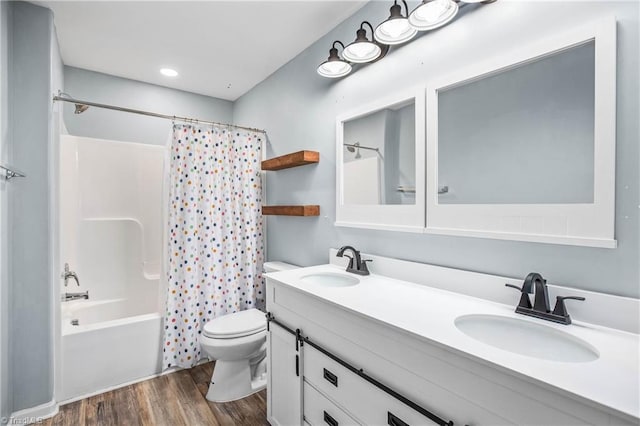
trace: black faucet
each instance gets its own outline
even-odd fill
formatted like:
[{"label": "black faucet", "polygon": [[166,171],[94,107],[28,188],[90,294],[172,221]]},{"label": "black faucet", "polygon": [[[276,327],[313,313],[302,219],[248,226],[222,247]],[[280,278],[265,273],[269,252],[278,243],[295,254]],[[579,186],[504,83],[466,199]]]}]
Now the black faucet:
[{"label": "black faucet", "polygon": [[360,275],[369,275],[370,273],[367,267],[366,263],[373,260],[369,259],[365,260],[361,259],[360,252],[351,246],[342,246],[335,255],[338,257],[343,257],[346,250],[350,250],[353,254],[353,256],[345,255],[350,259],[348,265],[346,269],[346,272],[354,273]]},{"label": "black faucet", "polygon": [[521,288],[522,293],[534,294],[534,301],[533,310],[540,312],[548,312],[550,311],[546,281],[539,273],[530,273],[525,279],[522,289]]},{"label": "black faucet", "polygon": [[[551,321],[567,325],[571,323],[571,319],[566,309],[564,301],[568,299],[584,301],[585,297],[567,296],[557,296],[556,304],[552,313],[550,309],[546,280],[538,273],[533,272],[527,275],[521,288],[511,284],[504,284],[508,287],[514,288],[521,291],[521,297],[515,312],[521,314]],[[533,308],[528,295],[533,293],[535,288],[535,296]]]}]

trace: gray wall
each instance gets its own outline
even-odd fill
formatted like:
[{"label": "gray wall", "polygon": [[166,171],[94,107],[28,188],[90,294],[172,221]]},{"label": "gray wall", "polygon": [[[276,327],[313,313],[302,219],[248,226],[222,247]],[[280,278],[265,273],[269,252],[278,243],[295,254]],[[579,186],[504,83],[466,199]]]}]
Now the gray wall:
[{"label": "gray wall", "polygon": [[[6,417],[10,414],[11,406],[9,363],[9,309],[10,261],[9,257],[11,244],[10,228],[8,224],[9,204],[9,185],[4,181],[0,179],[0,313],[0,417]],[[10,38],[11,34],[10,3],[6,2],[0,2],[0,164],[11,164],[9,148],[10,133],[9,116],[9,85],[8,68],[10,59]]]},{"label": "gray wall", "polygon": [[[619,295],[640,297],[639,278],[639,201],[638,60],[639,43],[638,24],[639,8],[637,2],[498,2],[493,4],[466,6],[466,11],[451,25],[427,34],[406,45],[393,49],[382,61],[360,68],[345,78],[335,81],[319,77],[314,69],[326,56],[332,42],[337,39],[347,42],[353,39],[355,30],[364,19],[377,23],[388,17],[388,2],[371,2],[238,100],[234,106],[234,122],[267,129],[269,137],[268,156],[275,156],[302,149],[311,149],[320,151],[320,163],[316,165],[268,173],[267,180],[267,199],[269,203],[317,203],[321,205],[321,216],[317,218],[268,217],[268,255],[271,260],[279,259],[301,265],[327,263],[328,248],[350,243],[365,252],[483,272],[523,278],[530,271],[539,271],[552,282]],[[548,34],[565,30],[569,25],[599,18],[613,12],[618,18],[618,89],[616,209],[616,234],[619,244],[618,249],[602,249],[460,237],[398,233],[335,227],[335,117],[388,95],[396,88],[423,86],[430,78],[518,47]]]},{"label": "gray wall", "polygon": [[[206,96],[76,68],[72,67],[65,67],[64,76],[65,91],[74,98],[167,114],[227,123],[233,122],[233,106],[232,102]],[[96,108],[91,108],[79,115],[73,114],[73,104],[67,103],[64,108],[64,119],[68,132],[73,135],[115,140],[162,145],[167,143],[171,129],[171,121],[150,117]]]},{"label": "gray wall", "polygon": [[50,254],[52,245],[49,204],[51,178],[55,173],[55,164],[50,161],[56,149],[56,140],[52,136],[52,109],[51,94],[56,88],[52,82],[52,68],[59,68],[59,59],[52,50],[55,46],[52,14],[49,10],[29,3],[15,2],[10,5],[12,12],[12,31],[10,39],[11,60],[9,68],[10,144],[12,164],[26,172],[27,178],[13,180],[10,184],[10,222],[12,232],[10,294],[9,366],[11,402],[9,411],[16,411],[49,402],[53,397],[53,327],[51,319],[53,304],[53,272]]}]

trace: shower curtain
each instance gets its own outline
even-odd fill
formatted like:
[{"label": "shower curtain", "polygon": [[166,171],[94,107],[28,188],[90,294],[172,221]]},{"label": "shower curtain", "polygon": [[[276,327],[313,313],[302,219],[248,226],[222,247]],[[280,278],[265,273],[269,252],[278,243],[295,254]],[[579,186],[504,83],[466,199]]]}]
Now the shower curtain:
[{"label": "shower curtain", "polygon": [[263,135],[258,132],[223,126],[183,125],[175,124],[169,154],[168,227],[167,234],[168,240],[166,270],[168,285],[163,352],[163,368],[178,367],[191,367],[201,359],[199,337],[205,324],[216,317],[235,312],[264,305],[264,292],[262,278],[263,253],[261,164],[261,147]]}]

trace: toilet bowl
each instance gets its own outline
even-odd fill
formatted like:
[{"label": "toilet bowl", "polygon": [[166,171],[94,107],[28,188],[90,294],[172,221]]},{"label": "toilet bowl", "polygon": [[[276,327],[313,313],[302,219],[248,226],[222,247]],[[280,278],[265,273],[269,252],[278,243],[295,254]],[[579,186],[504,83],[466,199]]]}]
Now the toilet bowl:
[{"label": "toilet bowl", "polygon": [[258,373],[258,366],[264,359],[266,355],[266,318],[264,313],[256,309],[251,309],[216,318],[206,324],[200,338],[201,349],[211,358],[216,360],[213,374],[206,398],[211,401],[218,402],[225,402],[243,398],[266,387],[266,368],[261,368]]},{"label": "toilet bowl", "polygon": [[[266,333],[267,323],[265,313],[255,309],[250,309],[216,318],[210,321],[205,325],[200,337],[201,350],[211,359],[216,361],[209,388],[206,397],[210,402],[228,402],[246,397],[265,388],[267,380],[266,369]],[[295,266],[279,262],[268,262],[264,264],[265,272],[272,272],[295,268]]]}]

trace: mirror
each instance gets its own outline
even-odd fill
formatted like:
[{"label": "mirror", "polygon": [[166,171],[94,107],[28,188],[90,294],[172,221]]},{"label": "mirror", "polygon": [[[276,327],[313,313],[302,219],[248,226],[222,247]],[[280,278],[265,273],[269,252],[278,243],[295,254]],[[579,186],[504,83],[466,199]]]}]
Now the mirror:
[{"label": "mirror", "polygon": [[344,204],[380,205],[385,204],[415,204],[415,101],[412,99],[344,122],[343,163],[343,196]]},{"label": "mirror", "polygon": [[399,90],[388,96],[336,117],[336,226],[344,226],[414,232],[423,232],[425,224],[425,122],[424,88]]},{"label": "mirror", "polygon": [[542,37],[464,68],[452,70],[427,82],[427,142],[426,233],[611,248],[616,247],[614,232],[615,214],[616,57],[616,24],[614,16],[577,25],[551,36]]},{"label": "mirror", "polygon": [[594,168],[595,40],[485,76],[438,91],[438,170],[439,204],[547,204],[592,203],[594,198]]}]

